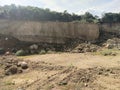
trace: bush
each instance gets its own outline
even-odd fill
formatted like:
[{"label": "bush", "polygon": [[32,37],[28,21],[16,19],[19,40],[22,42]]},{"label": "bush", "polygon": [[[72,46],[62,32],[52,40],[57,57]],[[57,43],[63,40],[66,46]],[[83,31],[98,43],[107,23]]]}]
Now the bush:
[{"label": "bush", "polygon": [[5,50],[2,48],[0,48],[0,55],[3,54],[5,54]]},{"label": "bush", "polygon": [[54,51],[50,50],[46,52],[49,54],[52,54],[56,52]]},{"label": "bush", "polygon": [[26,54],[27,53],[23,50],[19,50],[14,54],[17,56],[25,56]]},{"label": "bush", "polygon": [[46,51],[44,50],[42,50],[38,53],[41,54],[46,54]]}]

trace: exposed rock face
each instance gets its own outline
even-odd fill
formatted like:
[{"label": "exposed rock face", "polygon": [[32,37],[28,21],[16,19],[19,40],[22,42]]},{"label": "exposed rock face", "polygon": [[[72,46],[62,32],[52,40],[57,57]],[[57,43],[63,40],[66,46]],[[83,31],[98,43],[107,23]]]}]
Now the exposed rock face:
[{"label": "exposed rock face", "polygon": [[4,35],[0,34],[0,48],[8,49],[12,48],[16,46],[19,40],[16,39],[16,38],[6,35]]},{"label": "exposed rock face", "polygon": [[[71,22],[45,22],[29,21],[21,21],[13,20],[15,21],[6,20],[3,22],[1,22],[0,29],[1,29],[0,33],[8,35],[10,35],[10,34],[21,41],[27,42],[40,43],[50,43],[61,44],[65,44],[66,40],[68,39],[75,38],[79,39],[79,38],[87,40],[94,40],[98,38],[99,36],[99,26],[97,24],[87,23]],[[4,26],[1,25],[4,24]],[[8,23],[9,22],[11,23]]]}]

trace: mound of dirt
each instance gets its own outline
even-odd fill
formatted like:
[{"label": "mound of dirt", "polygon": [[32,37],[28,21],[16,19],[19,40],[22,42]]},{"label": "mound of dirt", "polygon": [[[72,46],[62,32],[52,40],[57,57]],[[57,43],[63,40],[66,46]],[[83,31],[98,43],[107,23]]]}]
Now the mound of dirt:
[{"label": "mound of dirt", "polygon": [[94,44],[80,43],[82,44],[80,44],[71,51],[71,52],[75,53],[79,53],[92,52],[96,52],[99,48],[100,50],[100,47]]},{"label": "mound of dirt", "polygon": [[71,50],[71,52],[76,53],[80,53],[91,52],[95,52],[101,49],[102,48],[107,47],[105,48],[111,49],[116,48],[120,50],[120,36],[119,38],[120,35],[117,35],[113,33],[103,32],[101,32],[99,38],[94,42],[88,43],[90,42],[86,43],[85,41],[81,42],[79,41],[76,46],[76,47]]},{"label": "mound of dirt", "polygon": [[103,45],[109,49],[111,49],[116,48],[120,50],[120,38],[111,38],[113,39],[108,39]]}]

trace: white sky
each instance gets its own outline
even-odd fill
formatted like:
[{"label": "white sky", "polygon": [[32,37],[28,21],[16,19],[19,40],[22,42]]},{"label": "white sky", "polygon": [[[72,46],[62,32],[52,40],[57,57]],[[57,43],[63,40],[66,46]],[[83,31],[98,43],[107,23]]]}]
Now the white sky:
[{"label": "white sky", "polygon": [[120,12],[120,0],[0,0],[0,5],[8,5],[13,4],[26,6],[30,5],[31,6],[36,6],[42,8],[48,8],[55,11],[62,12],[65,10],[66,10],[70,13],[83,14],[87,11],[88,11],[93,14],[96,15],[100,15],[106,12],[118,12],[116,13]]}]

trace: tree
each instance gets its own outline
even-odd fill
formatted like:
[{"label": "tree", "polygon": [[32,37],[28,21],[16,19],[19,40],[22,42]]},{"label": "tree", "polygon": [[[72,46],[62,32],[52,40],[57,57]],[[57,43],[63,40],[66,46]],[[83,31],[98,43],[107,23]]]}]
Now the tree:
[{"label": "tree", "polygon": [[95,18],[91,13],[87,12],[82,16],[82,19],[86,21],[87,22],[91,23],[92,21],[93,23]]},{"label": "tree", "polygon": [[47,8],[45,9],[40,8],[36,7],[26,6],[27,7],[23,6],[15,6],[13,3],[12,5],[8,5],[2,6],[0,8],[0,18],[10,19],[21,20],[28,20],[43,21],[57,21],[68,22],[76,20],[80,20],[81,18],[81,16],[79,15],[72,15],[67,12],[67,10],[66,10],[63,12],[49,11],[51,10]]},{"label": "tree", "polygon": [[120,21],[120,13],[105,13],[102,17],[102,19],[101,19],[103,23],[119,23]]}]

